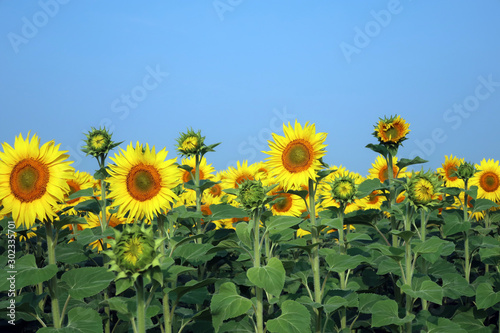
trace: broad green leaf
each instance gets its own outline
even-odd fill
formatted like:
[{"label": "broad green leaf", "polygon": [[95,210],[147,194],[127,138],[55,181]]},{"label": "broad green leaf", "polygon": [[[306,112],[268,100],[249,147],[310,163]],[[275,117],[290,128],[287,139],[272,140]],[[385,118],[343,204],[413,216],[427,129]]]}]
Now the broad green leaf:
[{"label": "broad green leaf", "polygon": [[395,235],[401,238],[406,242],[407,242],[417,233],[410,231],[405,231],[391,230],[391,232],[390,233]]},{"label": "broad green leaf", "polygon": [[368,179],[364,181],[358,186],[358,190],[357,197],[359,198],[363,198],[369,195],[374,191],[385,189],[385,186],[380,182],[381,181],[377,178],[373,179]]},{"label": "broad green leaf", "polygon": [[273,234],[281,232],[298,224],[302,221],[302,220],[303,219],[292,216],[273,216],[266,222],[267,230],[269,230],[269,234]]},{"label": "broad green leaf", "polygon": [[133,315],[132,313],[133,309],[132,304],[136,304],[136,299],[115,296],[104,301],[109,305],[109,306],[111,310],[124,314],[128,317]]},{"label": "broad green leaf", "polygon": [[252,247],[251,230],[249,223],[245,222],[241,222],[237,224],[236,225],[235,229],[239,240],[245,245],[249,248],[251,248]]},{"label": "broad green leaf", "polygon": [[321,224],[325,225],[337,230],[343,228],[344,225],[343,224],[342,220],[339,218],[330,219],[326,218],[322,218],[324,219],[321,219]]},{"label": "broad green leaf", "polygon": [[85,212],[91,212],[95,214],[95,215],[99,215],[100,211],[101,211],[101,207],[98,201],[94,199],[90,199],[79,203],[74,207],[75,210]]},{"label": "broad green leaf", "polygon": [[366,293],[361,293],[358,295],[359,301],[359,311],[362,313],[371,314],[373,305],[379,301],[386,300],[388,300],[388,297],[386,296],[376,294]]},{"label": "broad green leaf", "polygon": [[462,329],[463,329],[468,333],[487,333],[492,332],[492,329],[484,326],[484,319],[475,318],[473,309],[468,311],[469,312],[464,312],[456,314],[451,321],[460,325]]},{"label": "broad green leaf", "polygon": [[103,332],[102,318],[100,317],[99,313],[94,310],[89,308],[78,307],[71,309],[68,313],[68,325],[62,328],[57,329],[50,327],[45,327],[38,330],[37,332],[42,333],[96,333]]},{"label": "broad green leaf", "polygon": [[67,264],[75,264],[87,260],[88,258],[83,247],[81,243],[75,242],[65,243],[58,244],[55,249],[57,261]]},{"label": "broad green leaf", "polygon": [[401,158],[396,164],[400,170],[408,166],[418,164],[427,163],[428,161],[423,159],[418,156],[411,160],[406,158]]},{"label": "broad green leaf", "polygon": [[267,292],[275,296],[280,296],[282,290],[283,290],[285,279],[285,270],[281,261],[278,258],[274,257],[269,260],[267,265],[263,267],[254,267],[250,268],[247,272],[247,276],[250,281],[251,282],[258,287],[263,288]]},{"label": "broad green leaf", "polygon": [[[37,267],[35,258],[33,254],[28,254],[17,259],[15,265],[15,271],[17,271],[15,278],[16,289],[19,290],[27,286],[31,286],[48,280],[52,278],[58,271],[57,265],[48,265],[42,268]],[[8,275],[10,270],[7,266],[3,271]]]},{"label": "broad green leaf", "polygon": [[373,239],[368,235],[369,234],[352,232],[346,235],[347,242],[360,241],[370,241]]},{"label": "broad green leaf", "polygon": [[82,268],[75,268],[68,271],[62,275],[61,280],[66,282],[70,288],[69,293],[71,297],[80,300],[86,297],[92,296],[107,288],[116,275],[112,272],[108,271],[105,267],[84,267]]},{"label": "broad green leaf", "polygon": [[216,254],[216,253],[207,254],[208,250],[212,249],[212,244],[185,243],[178,247],[174,252],[174,256],[182,258],[183,261],[187,261],[193,265],[197,265],[202,264],[212,259]]},{"label": "broad green leaf", "polygon": [[69,195],[68,199],[72,200],[78,198],[83,197],[87,197],[94,196],[94,190],[91,186],[91,188],[89,188],[77,191]]},{"label": "broad green leaf", "polygon": [[83,217],[79,217],[75,215],[63,215],[58,219],[53,222],[54,227],[57,229],[61,229],[62,227],[66,225],[77,224],[88,224],[85,218]]},{"label": "broad green leaf", "polygon": [[323,306],[323,309],[327,315],[333,312],[342,307],[348,306],[348,301],[343,297],[337,296],[333,296],[328,299]]},{"label": "broad green leaf", "polygon": [[[248,316],[240,320],[230,320],[226,322],[223,323],[220,327],[220,331],[223,332],[247,333],[255,333],[255,329],[253,323],[249,317]],[[197,332],[199,331],[194,331]]]},{"label": "broad green leaf", "polygon": [[500,302],[500,292],[493,292],[493,287],[488,283],[482,283],[477,286],[476,291],[476,303],[477,309],[482,309],[489,308],[495,305]]},{"label": "broad green leaf", "polygon": [[417,243],[415,247],[413,248],[413,252],[417,254],[433,253],[440,252],[441,250],[448,242],[436,236],[434,236],[420,243]]},{"label": "broad green leaf", "polygon": [[362,262],[366,261],[366,258],[360,255],[353,256],[342,254],[328,254],[325,259],[330,267],[329,266],[329,270],[336,272],[343,272],[349,269],[353,269],[359,266]]},{"label": "broad green leaf", "polygon": [[379,243],[374,243],[369,245],[365,248],[369,249],[373,249],[376,250],[389,257],[397,261],[403,260],[404,256],[405,250],[401,248],[398,248],[381,244]]},{"label": "broad green leaf", "polygon": [[443,230],[443,234],[446,236],[450,236],[460,232],[468,231],[471,227],[471,223],[468,221],[463,221],[463,218],[461,217],[456,213],[447,214],[444,210],[442,215],[444,218],[445,223],[442,228]]},{"label": "broad green leaf", "polygon": [[403,285],[401,289],[405,293],[415,298],[419,298],[441,305],[443,297],[443,289],[439,285],[434,282],[430,280],[426,280],[419,283],[416,281],[416,285],[411,288],[407,285]]},{"label": "broad green leaf", "polygon": [[185,294],[191,291],[210,285],[216,282],[218,280],[214,278],[209,278],[191,285],[185,284],[187,285],[180,286],[170,290],[169,295],[170,293],[173,297],[175,295],[177,299],[179,299]]},{"label": "broad green leaf", "polygon": [[247,312],[252,306],[252,301],[237,294],[236,286],[231,282],[226,282],[221,285],[218,293],[214,294],[211,301],[210,307],[212,315],[212,322],[216,333],[218,332],[224,320],[239,316]]},{"label": "broad green leaf", "polygon": [[215,205],[210,205],[210,209],[212,213],[212,217],[211,215],[212,220],[218,220],[230,218],[241,218],[248,217],[248,213],[244,210],[240,208],[235,207],[228,204],[219,204]]},{"label": "broad green leaf", "polygon": [[457,273],[448,273],[441,276],[442,280],[443,280],[442,284],[443,288],[444,296],[454,299],[458,299],[463,296],[471,297],[475,295],[474,289],[472,287],[463,276]]},{"label": "broad green leaf", "polygon": [[468,333],[466,330],[462,329],[460,325],[446,318],[440,317],[429,317],[427,323],[428,333]]},{"label": "broad green leaf", "polygon": [[371,149],[371,150],[384,156],[384,157],[388,155],[388,150],[385,145],[379,144],[369,144],[364,147]]},{"label": "broad green leaf", "polygon": [[489,210],[487,209],[498,207],[498,204],[490,200],[486,199],[477,199],[472,202],[473,206],[473,212],[479,212]]},{"label": "broad green leaf", "polygon": [[372,305],[372,327],[380,327],[389,325],[394,324],[399,326],[411,321],[416,317],[412,314],[408,315],[403,318],[399,318],[398,313],[398,304],[393,300],[381,300]]},{"label": "broad green leaf", "polygon": [[285,333],[302,333],[311,331],[310,323],[311,319],[310,317],[310,313],[305,306],[295,301],[287,300],[282,303],[281,307],[282,313],[278,318],[269,320],[268,319],[266,327],[269,332]]}]

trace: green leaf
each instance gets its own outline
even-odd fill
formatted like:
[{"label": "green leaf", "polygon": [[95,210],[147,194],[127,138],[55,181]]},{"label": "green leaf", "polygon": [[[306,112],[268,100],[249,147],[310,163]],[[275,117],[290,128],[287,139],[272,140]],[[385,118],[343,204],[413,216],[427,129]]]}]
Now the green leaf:
[{"label": "green leaf", "polygon": [[88,258],[86,254],[82,245],[77,242],[72,242],[70,243],[64,243],[58,244],[55,249],[57,261],[67,264],[74,264],[82,262],[87,260]]},{"label": "green leaf", "polygon": [[380,327],[389,325],[394,324],[400,326],[411,321],[416,317],[412,314],[408,315],[403,318],[399,318],[398,313],[398,304],[393,300],[382,300],[375,303],[372,307],[372,327]]},{"label": "green leaf", "polygon": [[112,311],[116,311],[120,313],[125,314],[127,317],[132,316],[131,305],[132,305],[136,303],[136,299],[115,296],[115,297],[110,298],[105,301],[109,306]]},{"label": "green leaf", "polygon": [[240,208],[235,207],[228,204],[219,204],[215,205],[210,205],[210,209],[212,213],[211,217],[213,221],[214,220],[218,220],[230,218],[241,218],[248,217],[248,213],[244,210]]},{"label": "green leaf", "polygon": [[447,273],[441,277],[443,281],[442,284],[443,288],[444,296],[454,299],[458,299],[463,296],[471,297],[475,295],[474,289],[472,287],[467,281],[464,277],[457,273]]},{"label": "green leaf", "polygon": [[446,318],[440,317],[429,317],[427,323],[428,333],[468,333],[467,331],[461,328],[459,324],[452,321]]},{"label": "green leaf", "polygon": [[86,297],[92,296],[107,288],[116,275],[112,272],[108,271],[105,267],[84,267],[82,268],[75,268],[68,271],[62,275],[61,280],[66,282],[70,288],[69,293],[71,297],[80,300]]},{"label": "green leaf", "polygon": [[471,222],[464,222],[463,218],[458,211],[449,212],[443,211],[442,214],[445,223],[443,226],[443,232],[445,236],[450,236],[460,232],[468,231],[471,227]]},{"label": "green leaf", "polygon": [[477,195],[478,187],[474,185],[469,188],[469,190],[465,191],[466,194],[470,196],[474,199],[478,198],[477,197]]},{"label": "green leaf", "polygon": [[373,178],[375,179],[368,179],[362,182],[358,187],[357,193],[357,197],[360,199],[365,197],[369,195],[374,191],[386,189],[386,187],[382,184],[378,178]]},{"label": "green leaf", "polygon": [[419,243],[413,248],[413,252],[417,254],[434,253],[439,253],[443,247],[450,243],[436,236],[434,236],[420,243]]},{"label": "green leaf", "polygon": [[251,226],[246,222],[240,222],[236,225],[235,230],[236,228],[236,233],[240,241],[249,248],[253,247],[252,246],[251,231]]},{"label": "green leaf", "polygon": [[346,235],[347,242],[360,241],[372,241],[372,239],[368,234],[362,233],[358,233],[352,232]]},{"label": "green leaf", "polygon": [[75,215],[64,215],[59,218],[53,222],[54,227],[57,229],[61,229],[63,226],[73,224],[88,224],[85,218],[83,217],[79,217]]},{"label": "green leaf", "polygon": [[477,199],[472,201],[473,207],[473,213],[485,211],[491,208],[499,207],[498,206],[498,204],[488,199]]},{"label": "green leaf", "polygon": [[206,262],[213,258],[217,254],[215,253],[206,254],[212,248],[212,244],[185,243],[184,243],[176,249],[174,253],[176,256],[181,258],[185,261],[187,261],[194,265],[198,265]]},{"label": "green leaf", "polygon": [[210,307],[212,315],[212,322],[216,333],[218,332],[224,320],[239,316],[249,311],[252,306],[252,301],[237,294],[236,286],[231,282],[226,282],[221,285],[218,293],[214,294],[211,301]]},{"label": "green leaf", "polygon": [[406,242],[412,238],[415,234],[415,232],[409,231],[405,231],[391,230],[391,232],[390,233],[395,235],[401,238]]},{"label": "green leaf", "polygon": [[326,218],[322,218],[321,220],[321,224],[325,225],[334,229],[340,229],[344,227],[342,220],[339,218],[330,219]]},{"label": "green leaf", "polygon": [[95,215],[99,215],[101,209],[100,205],[98,201],[94,199],[90,199],[92,200],[88,200],[78,203],[74,208],[75,210],[85,212],[91,212],[95,214]]},{"label": "green leaf", "polygon": [[384,156],[384,157],[388,155],[388,151],[386,147],[387,146],[385,146],[381,144],[369,144],[364,147],[371,149],[371,150]]},{"label": "green leaf", "polygon": [[278,318],[269,320],[268,319],[266,327],[269,332],[285,333],[300,333],[309,332],[311,328],[310,325],[311,318],[309,312],[305,306],[295,301],[287,300],[283,302],[281,307],[282,313]]},{"label": "green leaf", "polygon": [[376,294],[366,293],[361,293],[357,296],[359,297],[359,310],[361,313],[370,314],[372,313],[372,309],[373,305],[379,301],[386,300],[388,300],[388,297],[386,296]]},{"label": "green leaf", "polygon": [[78,307],[71,309],[68,313],[68,322],[67,326],[63,328],[57,329],[50,327],[46,327],[42,328],[37,331],[39,333],[94,333],[103,332],[102,318],[100,317],[99,313],[94,310],[89,308]]},{"label": "green leaf", "polygon": [[477,309],[484,309],[489,308],[495,305],[500,302],[500,292],[494,292],[491,284],[487,283],[482,283],[477,286],[476,291],[476,303]]},{"label": "green leaf", "polygon": [[91,186],[91,188],[80,190],[69,195],[68,199],[72,200],[75,199],[82,197],[90,197],[94,196],[94,190]]},{"label": "green leaf", "polygon": [[468,333],[488,333],[493,330],[487,327],[483,324],[484,319],[475,318],[473,309],[467,312],[463,312],[455,315],[452,320],[453,322],[459,324],[461,328],[465,330]]},{"label": "green leaf", "polygon": [[[31,286],[48,280],[52,278],[58,271],[57,265],[48,265],[42,268],[37,267],[35,257],[31,254],[23,256],[16,260],[15,269],[17,273],[15,278],[16,290],[19,290],[27,286]],[[8,270],[4,269],[2,273],[5,273],[9,278]]]},{"label": "green leaf", "polygon": [[403,285],[401,289],[405,293],[415,298],[419,298],[441,305],[443,297],[443,289],[438,285],[434,282],[430,280],[426,280],[419,283],[416,278],[415,285],[411,288],[407,285]]},{"label": "green leaf", "polygon": [[342,307],[344,307],[348,306],[348,302],[344,297],[338,296],[333,296],[328,299],[323,306],[323,309],[327,315],[333,312]]},{"label": "green leaf", "polygon": [[333,254],[334,253],[327,255],[325,259],[330,267],[329,266],[329,270],[336,272],[343,272],[349,269],[353,269],[359,266],[362,262],[366,261],[366,258],[360,255],[353,256],[344,254],[337,254],[339,253]]},{"label": "green leaf", "polygon": [[250,281],[251,282],[258,287],[263,288],[267,292],[275,296],[279,297],[284,286],[285,278],[285,270],[281,261],[275,257],[274,257],[269,260],[267,265],[263,267],[254,267],[250,268],[247,272],[247,276]]},{"label": "green leaf", "polygon": [[209,278],[202,281],[196,283],[192,285],[187,285],[177,287],[171,290],[170,290],[169,294],[173,295],[175,294],[177,299],[179,299],[184,295],[189,292],[212,284],[216,282],[218,280],[214,278]]},{"label": "green leaf", "polygon": [[396,164],[400,170],[408,166],[418,164],[427,163],[428,161],[423,159],[418,156],[411,160],[406,158],[401,158]]},{"label": "green leaf", "polygon": [[303,221],[302,220],[302,219],[292,216],[272,216],[266,223],[267,231],[268,229],[270,234],[274,234],[279,233],[298,224]]}]

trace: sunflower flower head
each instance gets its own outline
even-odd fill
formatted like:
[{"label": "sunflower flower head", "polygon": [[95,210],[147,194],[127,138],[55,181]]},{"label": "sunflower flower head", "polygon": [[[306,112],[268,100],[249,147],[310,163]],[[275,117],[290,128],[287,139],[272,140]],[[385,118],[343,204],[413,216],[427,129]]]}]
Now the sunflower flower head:
[{"label": "sunflower flower head", "polygon": [[285,137],[272,133],[274,141],[268,141],[271,150],[265,153],[269,155],[267,163],[270,177],[276,177],[277,182],[281,184],[286,192],[290,189],[296,190],[300,190],[302,185],[307,185],[309,179],[316,179],[317,172],[325,166],[321,158],[326,154],[325,147],[326,133],[316,133],[315,125],[307,123],[303,127],[296,121],[293,127],[289,124],[283,126]]},{"label": "sunflower flower head", "polygon": [[379,122],[374,126],[375,128],[373,135],[379,140],[380,144],[387,146],[389,148],[396,149],[400,146],[403,141],[407,139],[406,135],[410,132],[408,123],[398,115],[396,116],[392,116],[388,118],[384,116],[384,119],[380,118]]},{"label": "sunflower flower head", "polygon": [[440,202],[439,197],[441,194],[440,190],[442,186],[442,180],[440,180],[438,176],[430,171],[424,172],[423,171],[416,173],[412,173],[406,185],[409,203],[417,208],[422,208],[426,209],[436,207]]},{"label": "sunflower flower head", "polygon": [[182,155],[187,156],[193,156],[199,153],[201,149],[204,145],[204,139],[206,138],[201,136],[201,131],[196,132],[191,129],[184,133],[181,133],[177,141],[177,146],[176,144],[177,149]]},{"label": "sunflower flower head", "polygon": [[136,223],[132,225],[127,225],[122,232],[114,229],[116,239],[108,241],[112,249],[103,252],[110,257],[110,270],[114,271],[118,273],[115,280],[126,279],[132,282],[140,275],[147,276],[156,280],[161,284],[163,279],[155,279],[159,272],[161,275],[160,262],[160,258],[161,254],[157,250],[161,243],[161,239],[155,239],[152,228],[148,228],[143,224]]},{"label": "sunflower flower head", "polygon": [[343,204],[346,204],[354,202],[357,192],[357,186],[354,178],[349,175],[345,175],[340,177],[335,178],[331,185],[331,194],[333,199]]},{"label": "sunflower flower head", "polygon": [[82,151],[86,153],[87,155],[91,155],[97,158],[100,157],[106,157],[109,152],[123,142],[116,143],[112,141],[112,134],[107,131],[105,127],[97,129],[92,127],[90,131],[85,135],[86,137],[85,142],[85,146],[82,147]]}]

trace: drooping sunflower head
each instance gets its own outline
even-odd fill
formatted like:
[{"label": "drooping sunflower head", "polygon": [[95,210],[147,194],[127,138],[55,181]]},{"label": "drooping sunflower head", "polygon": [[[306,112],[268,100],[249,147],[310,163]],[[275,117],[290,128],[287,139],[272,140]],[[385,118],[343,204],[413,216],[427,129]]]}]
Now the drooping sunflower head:
[{"label": "drooping sunflower head", "polygon": [[193,156],[199,153],[204,144],[205,137],[201,137],[201,131],[196,132],[191,129],[184,133],[181,133],[177,141],[177,149],[182,155],[187,156]]},{"label": "drooping sunflower head", "polygon": [[154,271],[159,269],[160,259],[161,254],[157,250],[161,243],[161,240],[155,240],[152,228],[148,228],[143,224],[127,225],[121,233],[115,229],[115,239],[108,241],[112,249],[103,252],[110,257],[110,269],[118,273],[116,279],[127,278],[135,280],[140,275],[152,275]]},{"label": "drooping sunflower head", "polygon": [[476,164],[476,169],[478,170],[470,180],[470,186],[478,186],[478,198],[482,198],[491,200],[497,203],[500,203],[500,168],[498,160],[488,159],[490,160],[483,159],[480,164]]},{"label": "drooping sunflower head", "polygon": [[462,179],[458,177],[457,172],[459,167],[464,163],[464,159],[459,159],[450,155],[449,157],[445,155],[445,161],[442,165],[442,168],[438,168],[437,171],[442,178],[445,183],[446,187],[458,187],[463,188],[464,184]]},{"label": "drooping sunflower head", "polygon": [[143,146],[137,143],[135,149],[131,143],[125,152],[122,148],[120,154],[110,158],[115,164],[110,164],[110,176],[107,180],[109,184],[110,194],[110,198],[114,199],[113,206],[119,206],[119,213],[124,214],[128,213],[128,219],[141,219],[145,217],[149,220],[152,220],[155,214],[169,209],[171,203],[178,199],[177,195],[171,190],[179,184],[179,171],[175,164],[176,158],[165,160],[168,153],[165,148],[156,153],[154,145],[151,150],[148,145]]},{"label": "drooping sunflower head", "polygon": [[285,190],[294,189],[299,190],[301,186],[307,184],[309,179],[315,179],[317,173],[323,166],[321,159],[326,153],[325,148],[326,133],[316,133],[315,125],[307,123],[302,127],[296,120],[293,128],[290,124],[283,126],[285,137],[272,133],[274,141],[268,141],[271,149],[269,152],[263,152],[269,155],[267,163],[269,167],[269,172],[270,176],[275,176],[277,181],[283,186]]},{"label": "drooping sunflower head", "polygon": [[85,144],[86,145],[82,147],[82,151],[89,155],[96,157],[103,156],[105,157],[113,148],[117,147],[121,143],[116,143],[112,141],[112,134],[107,131],[106,128],[100,129],[102,128],[97,129],[92,127],[90,131],[85,135],[87,139],[84,139]]},{"label": "drooping sunflower head", "polygon": [[403,141],[407,139],[406,136],[410,132],[408,123],[398,115],[396,116],[392,116],[388,118],[384,116],[384,119],[380,118],[379,122],[374,126],[376,130],[372,133],[379,141],[382,144],[388,146],[392,148],[397,148]]},{"label": "drooping sunflower head", "polygon": [[440,202],[439,198],[442,193],[440,191],[442,186],[442,182],[436,174],[429,171],[425,172],[421,171],[420,172],[411,174],[406,185],[407,193],[407,197],[411,205],[424,209],[436,207]]},{"label": "drooping sunflower head", "polygon": [[59,145],[55,145],[54,141],[47,142],[41,148],[39,139],[36,134],[30,140],[29,133],[25,141],[21,135],[15,139],[14,148],[6,143],[2,144],[3,152],[0,152],[0,200],[3,206],[0,215],[12,213],[12,218],[18,227],[23,224],[28,229],[35,223],[35,219],[52,221],[56,215],[55,211],[58,210],[58,204],[64,201],[64,197],[70,191],[67,181],[72,178],[74,169],[69,165],[73,162],[65,160],[69,157],[64,151],[59,151]]},{"label": "drooping sunflower head", "polygon": [[267,197],[267,192],[263,185],[261,181],[251,180],[244,180],[239,187],[238,200],[244,208],[249,210],[261,207],[265,201]]}]

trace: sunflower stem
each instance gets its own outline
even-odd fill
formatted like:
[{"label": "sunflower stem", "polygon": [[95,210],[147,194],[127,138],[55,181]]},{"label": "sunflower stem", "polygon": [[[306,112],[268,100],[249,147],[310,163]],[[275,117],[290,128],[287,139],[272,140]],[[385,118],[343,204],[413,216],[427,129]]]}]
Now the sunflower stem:
[{"label": "sunflower stem", "polygon": [[134,284],[135,286],[137,298],[137,329],[138,333],[145,333],[146,331],[145,304],[144,287],[143,278],[140,274]]},{"label": "sunflower stem", "polygon": [[[61,328],[61,320],[59,304],[58,295],[58,287],[57,274],[51,278],[49,284],[49,292],[51,299],[51,305],[53,321],[54,328]],[[52,226],[50,221],[46,221],[45,224],[46,228],[47,246],[49,265],[57,265],[55,251],[55,245],[53,231]]]},{"label": "sunflower stem", "polygon": [[[412,275],[413,271],[411,245],[411,237],[405,243],[405,259],[406,279],[405,284],[411,288],[412,286]],[[406,303],[405,307],[407,316],[408,314],[409,316],[412,312],[413,299],[410,295],[406,294]],[[411,231],[411,213],[407,211],[404,221],[404,225],[405,231]],[[412,323],[410,320],[406,325],[406,332],[412,332]]]},{"label": "sunflower stem", "polygon": [[[195,180],[194,178],[196,193],[196,212],[201,212],[201,201],[200,180],[200,165],[201,159],[200,154],[196,154],[195,157]],[[197,233],[199,236],[202,232],[201,221],[201,219],[197,219],[196,228],[197,226]],[[201,243],[201,239],[197,239],[199,243]]]},{"label": "sunflower stem", "polygon": [[[422,208],[421,211],[421,238],[422,242],[425,242],[426,238],[426,233],[427,217],[424,210]],[[428,301],[423,299],[422,300],[422,309],[427,311],[428,307]],[[427,275],[427,265],[425,261],[423,264],[422,273]]]},{"label": "sunflower stem", "polygon": [[[343,225],[344,227],[345,205],[341,204],[338,216],[340,218],[342,227],[338,230],[339,246],[339,250],[341,255],[345,255],[346,251]],[[346,309],[345,306],[340,309],[341,327],[342,332],[347,326]],[[345,290],[347,285],[347,278],[346,271],[339,272],[341,290]]]},{"label": "sunflower stem", "polygon": [[[253,213],[254,242],[254,268],[260,268],[261,254],[260,231],[260,208],[257,208]],[[255,288],[257,304],[256,305],[256,315],[257,333],[264,333],[263,308],[263,292],[262,288],[256,286]]]},{"label": "sunflower stem", "polygon": [[[308,182],[309,198],[309,204],[308,206],[310,219],[312,227],[311,229],[312,241],[313,244],[317,244],[312,250],[312,269],[313,273],[314,295],[314,301],[319,304],[322,304],[322,297],[320,275],[320,265],[319,254],[320,240],[319,233],[317,227],[316,215],[315,208],[315,184],[314,180],[310,178]],[[316,332],[319,333],[321,332],[321,312],[319,309],[315,309],[316,315],[317,316],[316,323]]]},{"label": "sunflower stem", "polygon": [[[468,283],[470,282],[470,275],[471,265],[469,264],[470,260],[469,237],[469,233],[467,229],[464,233],[464,270],[465,278]],[[468,188],[468,179],[464,179],[464,192],[463,215],[464,223],[467,223],[469,218],[468,213],[468,196],[467,192]]]}]

